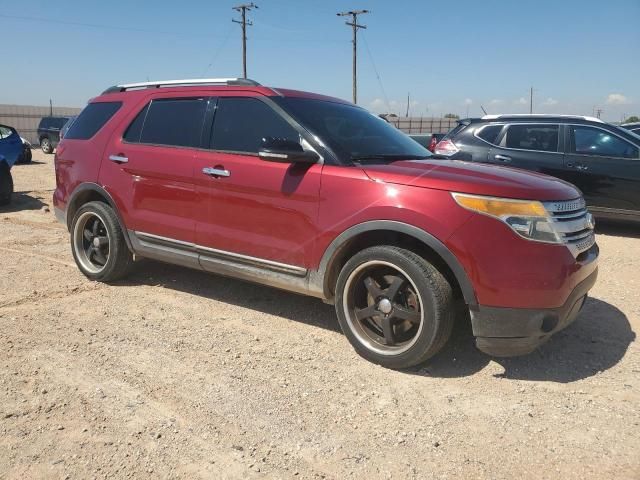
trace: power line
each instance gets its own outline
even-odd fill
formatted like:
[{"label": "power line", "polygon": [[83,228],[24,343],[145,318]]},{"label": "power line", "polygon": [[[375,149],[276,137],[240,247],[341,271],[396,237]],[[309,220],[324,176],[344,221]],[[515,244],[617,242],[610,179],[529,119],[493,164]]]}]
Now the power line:
[{"label": "power line", "polygon": [[335,14],[338,16],[350,16],[352,20],[351,22],[345,22],[346,25],[352,26],[353,30],[353,64],[352,71],[353,93],[353,103],[357,104],[357,32],[360,28],[364,29],[368,28],[364,25],[359,25],[357,22],[357,17],[358,15],[370,13],[370,10],[355,10]]},{"label": "power line", "polygon": [[48,18],[25,16],[21,16],[0,14],[0,18],[5,18],[15,20],[30,21],[34,22],[51,23],[58,25],[65,25],[85,27],[97,29],[117,30],[122,31],[128,31],[144,33],[150,33],[164,35],[188,36],[209,37],[220,37],[220,35],[201,34],[189,32],[190,33],[182,32],[160,31],[139,28],[114,25],[97,24],[71,21],[59,20]]},{"label": "power line", "polygon": [[217,59],[220,54],[228,41],[231,35],[234,26],[230,26],[224,39],[220,44],[218,48],[211,59],[209,63],[201,75],[201,77],[205,77],[205,75]]},{"label": "power line", "polygon": [[248,24],[250,26],[254,24],[250,21],[247,21],[246,16],[247,10],[257,9],[259,7],[252,2],[249,4],[242,4],[231,8],[237,11],[241,14],[241,20],[232,19],[232,22],[241,24],[242,28],[242,44],[243,66],[243,78],[247,78],[246,57],[246,28]]},{"label": "power line", "polygon": [[374,60],[369,47],[366,37],[363,32],[362,36],[365,46],[367,52],[375,74],[384,98],[387,108],[388,112],[390,112],[391,108],[389,100],[385,90]]}]

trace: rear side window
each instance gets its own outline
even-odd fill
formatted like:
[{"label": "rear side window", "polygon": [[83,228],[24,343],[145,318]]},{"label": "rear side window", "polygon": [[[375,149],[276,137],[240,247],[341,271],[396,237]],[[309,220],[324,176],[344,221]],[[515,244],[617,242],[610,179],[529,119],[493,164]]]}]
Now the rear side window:
[{"label": "rear side window", "polygon": [[257,153],[261,147],[263,138],[270,137],[286,139],[299,142],[300,138],[298,132],[269,106],[262,101],[252,98],[219,98],[215,116],[214,123],[210,145],[212,149],[218,150],[251,153]]},{"label": "rear side window", "polygon": [[[125,133],[125,140],[128,140],[127,136],[132,137],[134,142],[136,135],[141,143],[187,147],[199,147],[207,102],[206,98],[191,98],[189,99],[167,99],[153,100],[134,120]],[[141,129],[140,134],[136,133]]]},{"label": "rear side window", "polygon": [[89,139],[95,135],[115,113],[121,106],[122,102],[101,102],[99,103],[91,103],[86,106],[72,124],[65,136],[65,139],[73,139],[84,140]]},{"label": "rear side window", "polygon": [[536,151],[558,152],[559,129],[559,125],[547,124],[512,124],[508,125],[506,134],[501,142],[501,146],[508,148],[520,149]]},{"label": "rear side window", "polygon": [[140,140],[142,129],[146,116],[149,107],[148,103],[144,108],[136,117],[126,130],[123,139],[130,143],[138,143]]},{"label": "rear side window", "polygon": [[3,126],[5,125],[0,125],[0,139],[4,139],[9,137],[13,135],[15,132],[11,127]]},{"label": "rear side window", "polygon": [[586,126],[571,126],[571,153],[587,155],[629,158],[638,158],[639,152],[638,148],[624,140],[604,130]]},{"label": "rear side window", "polygon": [[501,131],[504,125],[488,125],[481,128],[476,134],[476,136],[482,139],[491,144],[495,144],[498,135]]}]

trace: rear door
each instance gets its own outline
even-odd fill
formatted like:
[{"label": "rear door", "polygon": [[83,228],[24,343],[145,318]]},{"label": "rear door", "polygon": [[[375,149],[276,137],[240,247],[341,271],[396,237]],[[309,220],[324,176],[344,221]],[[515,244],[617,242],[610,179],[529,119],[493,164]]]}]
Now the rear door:
[{"label": "rear door", "polygon": [[105,150],[100,173],[100,181],[114,198],[128,228],[138,232],[189,243],[194,242],[196,201],[193,180],[193,169],[197,150],[200,146],[203,123],[209,100],[208,95],[165,94],[137,107],[121,125]]},{"label": "rear door", "polygon": [[640,148],[621,136],[607,129],[589,125],[567,125],[567,151],[565,157],[565,168],[567,180],[576,185],[582,191],[589,206],[622,211],[640,211]]},{"label": "rear door", "polygon": [[494,144],[488,153],[487,162],[494,164],[515,167],[534,171],[558,177],[563,176],[563,156],[560,141],[560,125],[551,123],[508,123],[496,139]]},{"label": "rear door", "polygon": [[16,130],[11,127],[3,125],[0,125],[0,161],[4,160],[10,168],[16,161],[24,148],[20,137]]}]

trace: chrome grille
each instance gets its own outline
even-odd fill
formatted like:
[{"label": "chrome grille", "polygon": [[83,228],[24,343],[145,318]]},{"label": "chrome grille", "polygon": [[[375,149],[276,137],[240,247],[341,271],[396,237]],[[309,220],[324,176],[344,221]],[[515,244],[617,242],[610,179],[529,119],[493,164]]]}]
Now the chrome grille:
[{"label": "chrome grille", "polygon": [[593,216],[587,211],[585,202],[583,198],[564,201],[545,202],[544,205],[549,213],[555,228],[561,235],[564,243],[568,246],[575,258],[581,253],[591,248],[595,243],[594,225]]}]

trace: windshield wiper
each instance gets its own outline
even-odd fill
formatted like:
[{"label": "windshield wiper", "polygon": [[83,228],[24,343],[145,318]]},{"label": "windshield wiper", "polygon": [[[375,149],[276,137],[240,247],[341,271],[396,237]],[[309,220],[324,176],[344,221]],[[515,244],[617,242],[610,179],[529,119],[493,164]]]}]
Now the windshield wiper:
[{"label": "windshield wiper", "polygon": [[410,160],[420,160],[430,158],[430,155],[392,154],[372,154],[368,155],[356,155],[351,157],[351,160],[355,162],[363,162],[369,160],[382,160],[387,161]]}]

